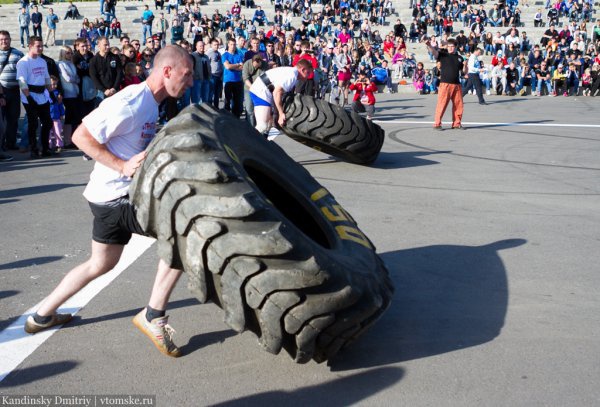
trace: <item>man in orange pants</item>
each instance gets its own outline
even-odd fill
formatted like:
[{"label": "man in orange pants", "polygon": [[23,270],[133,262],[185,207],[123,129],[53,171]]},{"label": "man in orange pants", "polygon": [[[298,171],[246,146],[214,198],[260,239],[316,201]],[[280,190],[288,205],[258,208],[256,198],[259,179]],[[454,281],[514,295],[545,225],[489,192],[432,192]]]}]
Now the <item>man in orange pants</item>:
[{"label": "man in orange pants", "polygon": [[441,77],[440,84],[438,88],[438,98],[434,121],[434,130],[442,130],[441,121],[448,104],[451,100],[453,105],[452,112],[453,118],[452,129],[464,129],[461,123],[463,112],[463,104],[462,91],[459,77],[463,74],[464,68],[464,58],[456,52],[456,42],[453,38],[448,40],[448,50],[433,48],[428,38],[425,43],[429,51],[441,64]]}]

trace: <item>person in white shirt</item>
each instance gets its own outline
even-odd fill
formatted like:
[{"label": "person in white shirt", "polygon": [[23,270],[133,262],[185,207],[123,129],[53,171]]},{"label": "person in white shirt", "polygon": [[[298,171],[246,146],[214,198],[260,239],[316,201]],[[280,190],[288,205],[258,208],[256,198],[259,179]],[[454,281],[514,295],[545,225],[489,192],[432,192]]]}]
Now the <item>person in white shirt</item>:
[{"label": "person in white shirt", "polygon": [[[94,279],[108,272],[118,263],[124,248],[133,233],[145,234],[136,218],[135,209],[128,199],[129,186],[136,171],[141,165],[146,155],[145,150],[155,135],[159,104],[168,97],[179,98],[192,84],[193,65],[186,50],[178,46],[170,45],[161,50],[154,59],[154,68],[145,82],[129,86],[102,102],[98,108],[85,117],[73,135],[73,142],[82,150],[96,161],[84,194],[94,215],[92,249],[91,257],[84,263],[71,270],[49,296],[45,298],[35,314],[28,317],[25,326],[25,332],[34,333],[68,322],[72,314],[56,314],[58,307]],[[148,336],[162,353],[174,357],[180,356],[180,350],[171,340],[171,329],[165,311],[170,294],[182,273],[161,259],[159,265],[148,306],[135,316],[133,322],[144,334]]]},{"label": "person in white shirt", "polygon": [[[18,61],[16,67],[17,71],[16,75],[19,85],[21,93],[21,101],[25,108],[28,121],[28,135],[30,150],[30,155],[32,159],[52,156],[49,147],[49,132],[53,125],[50,113],[50,78],[46,61],[41,57],[43,50],[43,42],[41,37],[37,36],[31,36],[28,43],[29,49],[28,54]],[[41,123],[40,142],[42,149],[41,154],[38,149],[37,136],[37,131],[38,119]]]},{"label": "person in white shirt", "polygon": [[278,114],[278,122],[280,126],[284,126],[286,119],[283,104],[283,98],[285,94],[293,90],[298,79],[302,79],[306,80],[313,71],[312,63],[305,59],[300,59],[295,67],[281,67],[268,70],[254,81],[249,90],[251,99],[254,104],[254,112],[256,119],[256,129],[263,134],[267,134],[273,123],[273,119],[272,108],[274,107]]},{"label": "person in white shirt", "polygon": [[479,101],[479,104],[483,105],[487,104],[483,97],[482,87],[482,83],[480,78],[481,62],[479,59],[482,51],[480,48],[476,48],[469,57],[468,62],[468,77],[467,82],[463,89],[463,98],[471,88],[474,88]]}]

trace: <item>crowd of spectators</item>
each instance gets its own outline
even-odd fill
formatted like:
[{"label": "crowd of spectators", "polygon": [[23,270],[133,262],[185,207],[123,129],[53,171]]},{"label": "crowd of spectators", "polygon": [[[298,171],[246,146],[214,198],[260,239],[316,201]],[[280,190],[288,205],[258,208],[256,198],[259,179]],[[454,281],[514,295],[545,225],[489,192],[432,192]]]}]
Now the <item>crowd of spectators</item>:
[{"label": "crowd of spectators", "polygon": [[[73,2],[69,3],[64,19],[83,19],[73,47],[62,46],[56,63],[47,57],[49,70],[58,80],[57,90],[64,102],[65,146],[70,148],[69,135],[82,117],[101,101],[126,86],[144,80],[152,69],[153,55],[167,43],[178,44],[187,49],[194,60],[194,86],[179,100],[166,103],[161,114],[165,120],[190,103],[211,103],[252,120],[252,105],[244,95],[255,76],[273,67],[295,65],[299,58],[310,60],[315,68],[314,78],[297,86],[297,91],[344,105],[352,102],[349,93],[355,80],[367,78],[386,92],[393,92],[395,84],[412,78],[416,93],[435,93],[440,76],[440,66],[435,64],[431,53],[428,61],[417,60],[406,46],[428,38],[433,47],[444,48],[449,38],[456,38],[459,53],[467,57],[479,47],[490,62],[481,61],[481,78],[488,93],[524,95],[528,88],[540,96],[545,88],[549,94],[581,94],[594,96],[600,84],[600,28],[596,22],[588,29],[594,10],[590,0],[557,0],[546,4],[546,17],[538,12],[534,21],[523,21],[520,7],[529,7],[528,1],[508,0],[496,3],[461,0],[418,0],[411,3],[413,20],[407,27],[398,19],[389,22],[394,11],[391,0],[320,0],[318,4],[311,0],[272,0],[272,9],[252,8],[251,0],[234,4],[228,11],[201,4],[193,0],[156,0],[152,7],[146,5],[140,15],[140,31],[124,33],[119,20],[116,0],[100,0],[97,18],[83,17]],[[47,8],[44,16],[27,0],[23,0],[19,18],[21,46],[25,48],[33,19],[40,24],[45,18],[48,34],[61,20]],[[0,77],[3,87],[12,88],[17,84],[14,75],[15,51],[3,68]],[[527,24],[547,27],[537,44],[525,32]],[[16,149],[16,134],[8,134],[3,139],[3,149]],[[0,64],[9,52],[5,41],[0,49]],[[21,150],[27,149],[27,138],[21,137]],[[34,34],[41,34],[39,26],[33,25]],[[15,133],[14,124],[4,127]]]}]

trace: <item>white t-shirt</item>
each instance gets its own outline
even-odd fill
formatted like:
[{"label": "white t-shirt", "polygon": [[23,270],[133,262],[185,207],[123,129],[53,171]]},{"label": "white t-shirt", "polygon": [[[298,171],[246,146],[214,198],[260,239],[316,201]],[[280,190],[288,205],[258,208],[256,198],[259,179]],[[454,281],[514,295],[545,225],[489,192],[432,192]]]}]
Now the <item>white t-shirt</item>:
[{"label": "white t-shirt", "polygon": [[[84,118],[82,122],[95,139],[100,143],[105,145],[110,152],[121,159],[128,160],[145,149],[154,137],[156,132],[156,122],[158,118],[158,104],[147,84],[143,83],[129,86],[113,96],[104,100],[99,107]],[[106,202],[127,195],[131,179],[100,163],[96,162],[83,196],[90,202],[97,203]]]},{"label": "white t-shirt", "polygon": [[[283,88],[286,93],[291,91],[296,85],[298,73],[297,69],[293,67],[278,67],[266,71],[265,73],[273,86]],[[257,78],[249,89],[249,91],[258,97],[272,104],[273,102],[273,96],[271,92],[260,78]]]},{"label": "white t-shirt", "polygon": [[[16,77],[19,82],[30,85],[45,86],[50,80],[46,61],[41,57],[33,58],[26,54],[22,59],[17,62],[17,70]],[[43,93],[37,93],[30,91],[30,94],[37,104],[44,104],[50,102],[49,94],[46,88]],[[21,103],[28,104],[27,99],[21,91]]]}]

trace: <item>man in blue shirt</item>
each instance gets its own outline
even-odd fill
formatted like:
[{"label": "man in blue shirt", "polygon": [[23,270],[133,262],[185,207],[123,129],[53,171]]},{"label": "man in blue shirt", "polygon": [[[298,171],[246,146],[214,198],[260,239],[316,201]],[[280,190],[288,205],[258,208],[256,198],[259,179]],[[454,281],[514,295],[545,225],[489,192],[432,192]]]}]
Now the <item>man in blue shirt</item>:
[{"label": "man in blue shirt", "polygon": [[148,5],[145,5],[145,8],[142,15],[142,20],[143,36],[142,43],[145,44],[146,42],[146,38],[148,37],[152,37],[152,25],[154,18],[154,16]]},{"label": "man in blue shirt", "polygon": [[224,66],[223,77],[225,100],[225,110],[231,111],[237,118],[241,117],[243,106],[243,88],[242,73],[244,58],[244,54],[236,49],[236,42],[233,38],[228,41],[228,48],[221,58]]},{"label": "man in blue shirt", "polygon": [[[49,13],[46,17],[47,31],[45,42],[45,46],[55,46],[55,35],[56,25],[59,21],[59,17],[54,13],[52,8],[49,8]],[[52,42],[50,45],[49,40],[52,36]]]},{"label": "man in blue shirt", "polygon": [[252,24],[255,24],[257,21],[259,26],[263,26],[265,23],[268,24],[268,20],[264,11],[262,10],[261,6],[258,6],[256,11],[255,12],[252,20]]}]

